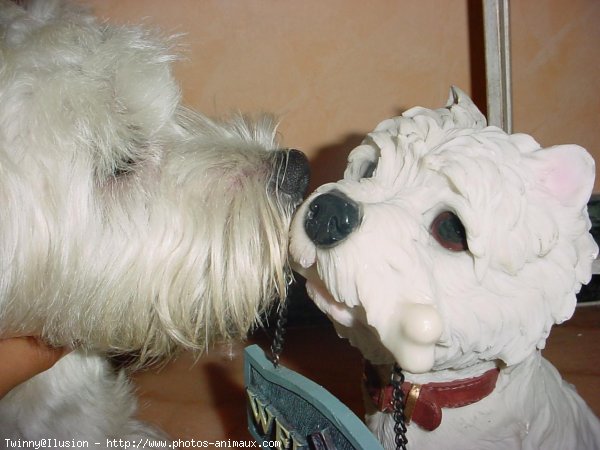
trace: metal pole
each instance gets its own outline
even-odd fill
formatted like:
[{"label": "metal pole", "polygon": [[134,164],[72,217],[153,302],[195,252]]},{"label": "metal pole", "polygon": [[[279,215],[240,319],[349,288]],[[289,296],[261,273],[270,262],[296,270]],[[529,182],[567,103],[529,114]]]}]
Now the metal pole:
[{"label": "metal pole", "polygon": [[512,133],[512,112],[511,89],[509,14],[509,0],[483,0],[484,28],[486,70],[487,92],[487,102],[488,124],[500,127],[508,133]]}]

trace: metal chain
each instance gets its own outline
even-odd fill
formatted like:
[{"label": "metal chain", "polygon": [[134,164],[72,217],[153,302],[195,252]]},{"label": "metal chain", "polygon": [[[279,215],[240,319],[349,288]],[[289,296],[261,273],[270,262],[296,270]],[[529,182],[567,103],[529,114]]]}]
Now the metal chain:
[{"label": "metal chain", "polygon": [[286,298],[281,304],[279,308],[277,318],[275,332],[273,340],[271,347],[271,360],[274,366],[277,368],[279,364],[280,356],[282,352],[283,348],[285,333],[285,326],[287,322],[287,317],[288,301]]},{"label": "metal chain", "polygon": [[[406,446],[408,441],[406,436],[407,430],[404,418],[404,394],[401,387],[404,382],[404,375],[398,364],[394,364],[391,378],[391,382],[393,387],[393,414],[396,450],[407,450]],[[285,326],[287,322],[287,317],[288,301],[286,300],[280,306],[278,313],[276,324],[274,338],[271,347],[271,360],[275,367],[278,367],[281,353],[282,353],[285,335]]]},{"label": "metal chain", "polygon": [[393,389],[393,412],[394,426],[396,450],[407,450],[406,446],[408,441],[406,436],[407,430],[404,415],[404,394],[402,390],[402,385],[405,379],[401,369],[397,363],[395,363],[392,370],[391,381]]}]

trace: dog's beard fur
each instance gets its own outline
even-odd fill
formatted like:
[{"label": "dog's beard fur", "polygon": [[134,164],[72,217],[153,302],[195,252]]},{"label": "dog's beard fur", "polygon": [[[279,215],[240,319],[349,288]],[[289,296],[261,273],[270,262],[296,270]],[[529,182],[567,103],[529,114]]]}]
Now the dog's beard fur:
[{"label": "dog's beard fur", "polygon": [[52,345],[74,345],[103,352],[136,352],[141,361],[171,355],[177,346],[202,351],[216,341],[245,335],[271,300],[284,297],[290,273],[287,264],[287,233],[290,216],[300,197],[277,189],[285,174],[287,160],[277,150],[274,120],[265,116],[253,124],[241,115],[227,122],[212,121],[181,107],[179,90],[171,75],[172,45],[142,29],[99,25],[95,20],[55,1],[37,2],[26,12],[10,2],[0,1],[0,32],[4,37],[0,53],[0,204],[0,335],[40,335]]}]

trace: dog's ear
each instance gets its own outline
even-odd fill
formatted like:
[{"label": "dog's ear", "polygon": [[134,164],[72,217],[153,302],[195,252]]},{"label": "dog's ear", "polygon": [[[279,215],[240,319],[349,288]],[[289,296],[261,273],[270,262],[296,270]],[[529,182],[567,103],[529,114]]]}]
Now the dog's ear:
[{"label": "dog's ear", "polygon": [[542,190],[557,200],[561,205],[571,207],[582,207],[588,202],[593,188],[595,176],[595,164],[593,159],[585,149],[576,145],[559,145],[537,151],[532,154],[535,180]]}]

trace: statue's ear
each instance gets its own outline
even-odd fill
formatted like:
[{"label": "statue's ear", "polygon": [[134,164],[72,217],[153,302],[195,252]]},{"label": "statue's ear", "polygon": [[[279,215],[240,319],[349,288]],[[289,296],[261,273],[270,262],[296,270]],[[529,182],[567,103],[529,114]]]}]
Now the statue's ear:
[{"label": "statue's ear", "polygon": [[453,116],[454,123],[461,127],[474,128],[483,128],[487,125],[487,121],[484,115],[480,111],[468,95],[456,86],[451,86],[448,99],[446,106],[446,109],[450,110]]},{"label": "statue's ear", "polygon": [[588,202],[594,185],[595,173],[595,163],[590,154],[582,147],[575,145],[559,145],[536,151],[532,154],[535,180],[540,188],[560,202],[564,206],[582,207]]}]

